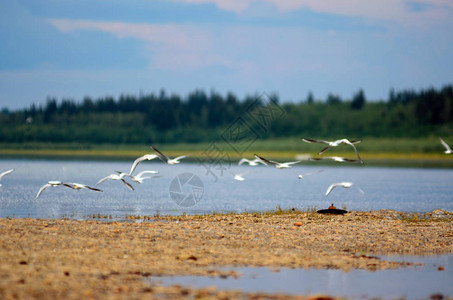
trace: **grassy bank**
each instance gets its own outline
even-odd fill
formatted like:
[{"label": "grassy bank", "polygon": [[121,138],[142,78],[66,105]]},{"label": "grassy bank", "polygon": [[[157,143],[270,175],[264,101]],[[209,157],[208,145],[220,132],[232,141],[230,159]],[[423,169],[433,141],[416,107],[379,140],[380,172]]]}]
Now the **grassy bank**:
[{"label": "grassy bank", "polygon": [[[323,144],[310,144],[302,142],[299,138],[258,140],[245,144],[230,144],[220,140],[214,143],[196,143],[160,144],[154,145],[170,156],[175,156],[187,154],[191,154],[190,160],[225,154],[232,160],[236,160],[242,157],[252,158],[254,153],[273,159],[289,160],[302,159],[308,156],[315,156],[323,148]],[[369,164],[429,166],[453,167],[453,155],[447,155],[443,153],[444,150],[437,137],[431,137],[424,139],[367,138],[356,146],[363,159]],[[94,144],[72,143],[26,143],[16,144],[9,143],[0,145],[0,156],[4,158],[60,158],[65,159],[69,158],[78,159],[131,159],[152,152],[148,145],[132,144]],[[336,155],[354,158],[354,151],[348,146],[342,146],[330,150],[323,155],[330,156]],[[446,137],[447,143],[453,144],[453,138]]]}]

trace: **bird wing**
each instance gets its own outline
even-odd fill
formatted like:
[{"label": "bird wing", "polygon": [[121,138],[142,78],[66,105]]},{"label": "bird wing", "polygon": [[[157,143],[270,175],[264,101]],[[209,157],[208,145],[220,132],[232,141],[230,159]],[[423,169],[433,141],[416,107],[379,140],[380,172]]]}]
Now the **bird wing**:
[{"label": "bird wing", "polygon": [[300,159],[299,161],[287,162],[286,162],[283,164],[290,165],[296,164],[302,161],[300,161]]},{"label": "bird wing", "polygon": [[324,160],[322,159],[326,159],[329,157],[318,157],[320,158],[316,157],[310,157],[309,160],[315,161]]},{"label": "bird wing", "polygon": [[132,184],[130,184],[123,179],[120,180],[127,186],[127,187],[133,191],[134,191],[134,188],[130,185]]},{"label": "bird wing", "polygon": [[360,162],[360,160],[354,159],[342,158],[343,161],[350,162]]},{"label": "bird wing", "polygon": [[107,180],[112,178],[112,175],[108,175],[110,176],[107,176],[103,178],[96,183],[96,185],[98,185],[102,183]]},{"label": "bird wing", "polygon": [[357,140],[349,140],[349,142],[353,144],[359,143],[363,140],[361,139]]},{"label": "bird wing", "polygon": [[319,152],[318,155],[321,155],[322,154],[326,151],[332,147],[333,146],[328,146],[326,147]]},{"label": "bird wing", "polygon": [[325,194],[325,196],[328,196],[331,191],[337,186],[339,185],[338,183],[334,183],[330,185],[327,190]]},{"label": "bird wing", "polygon": [[131,175],[137,166],[140,162],[146,159],[146,155],[139,157],[133,162],[133,163],[130,170],[129,175]]},{"label": "bird wing", "polygon": [[92,187],[85,185],[84,184],[84,188],[86,188],[94,191],[103,192],[102,190]]},{"label": "bird wing", "polygon": [[301,138],[302,141],[309,143],[327,143],[327,144],[330,142],[322,140],[317,140],[305,138]]},{"label": "bird wing", "polygon": [[263,161],[259,159],[256,158],[254,161],[258,163],[260,163],[266,166],[268,165]]},{"label": "bird wing", "polygon": [[440,140],[442,144],[446,149],[446,150],[451,151],[452,151],[450,147],[443,139],[439,137]]},{"label": "bird wing", "polygon": [[147,171],[143,171],[137,174],[135,177],[142,177],[143,174],[156,174],[160,173],[158,171],[148,170]]},{"label": "bird wing", "polygon": [[47,183],[48,184],[43,185],[39,190],[35,198],[35,200],[38,198],[45,189],[51,186],[51,185]]},{"label": "bird wing", "polygon": [[[357,157],[361,164],[363,164],[364,163],[362,159],[361,159],[359,154],[355,146],[353,145],[355,144],[347,139],[341,139],[343,140],[339,140],[335,142],[339,142],[341,143],[350,145],[354,150],[357,156]],[[355,142],[357,142],[356,140]]]},{"label": "bird wing", "polygon": [[335,157],[324,157],[327,159],[331,159],[337,162],[356,162],[360,161],[356,159],[351,159],[347,158],[334,156]]},{"label": "bird wing", "polygon": [[250,160],[246,159],[247,158],[242,158],[238,163],[238,165],[241,165],[245,162],[250,163]]},{"label": "bird wing", "polygon": [[355,144],[350,143],[350,144],[353,148],[357,156],[357,157],[361,164],[362,164],[364,163],[359,154],[355,146],[353,145]]},{"label": "bird wing", "polygon": [[164,162],[167,163],[170,158],[162,153],[157,149],[152,146],[150,146],[151,148],[152,149],[158,153],[158,157]]},{"label": "bird wing", "polygon": [[8,170],[0,174],[0,179],[4,176],[9,174],[15,170],[13,169],[9,169],[11,170]]},{"label": "bird wing", "polygon": [[268,163],[276,165],[279,165],[280,163],[266,159],[256,154],[254,154],[254,157]]},{"label": "bird wing", "polygon": [[83,185],[74,183],[61,183],[61,185],[74,189],[79,189],[83,188]]},{"label": "bird wing", "polygon": [[175,161],[177,161],[183,158],[190,156],[191,155],[184,155],[174,158]]}]

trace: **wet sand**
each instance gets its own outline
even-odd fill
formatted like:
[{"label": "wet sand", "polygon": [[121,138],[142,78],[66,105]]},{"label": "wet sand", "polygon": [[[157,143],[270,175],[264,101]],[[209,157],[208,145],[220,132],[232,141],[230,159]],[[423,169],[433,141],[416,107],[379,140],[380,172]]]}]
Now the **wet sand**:
[{"label": "wet sand", "polygon": [[[271,298],[283,299],[286,295],[246,294],[239,291],[220,291],[214,288],[198,289],[177,286],[167,287],[155,283],[149,286],[143,278],[168,275],[241,276],[233,271],[218,271],[224,266],[252,266],[336,269],[347,271],[354,269],[376,270],[408,267],[409,262],[380,260],[376,255],[402,254],[413,255],[431,255],[453,253],[453,213],[439,210],[423,214],[408,214],[384,210],[371,212],[350,212],[344,215],[326,215],[313,212],[285,212],[166,217],[137,217],[121,222],[108,222],[100,220],[81,221],[54,219],[0,219],[0,299],[48,299],[57,298],[71,299],[90,298],[101,299],[185,298]],[[317,297],[300,295],[304,299]]]}]

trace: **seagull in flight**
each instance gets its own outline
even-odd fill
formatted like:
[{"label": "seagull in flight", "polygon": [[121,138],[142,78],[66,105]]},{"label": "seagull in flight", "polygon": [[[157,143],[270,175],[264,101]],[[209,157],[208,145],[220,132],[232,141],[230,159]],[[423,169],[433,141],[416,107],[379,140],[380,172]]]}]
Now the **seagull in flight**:
[{"label": "seagull in flight", "polygon": [[318,173],[323,172],[323,170],[318,170],[316,171],[303,174],[299,174],[298,177],[300,179],[302,179],[306,177],[307,176]]},{"label": "seagull in flight", "polygon": [[453,152],[453,151],[450,147],[443,139],[439,137],[440,141],[442,144],[446,149],[444,152],[446,154],[452,154]]},{"label": "seagull in flight", "polygon": [[110,174],[110,175],[105,177],[98,181],[99,182],[95,185],[98,185],[109,179],[114,180],[121,180],[129,189],[133,191],[134,189],[128,182],[124,180],[125,175],[126,176],[130,176],[129,174],[117,171],[118,174]]},{"label": "seagull in flight", "polygon": [[139,163],[145,160],[152,160],[159,157],[157,156],[159,155],[151,154],[146,154],[142,156],[137,158],[133,163],[131,167],[130,172],[127,174],[131,175]]},{"label": "seagull in flight", "polygon": [[338,183],[334,183],[329,186],[325,194],[325,196],[328,196],[333,189],[338,186],[340,186],[344,188],[349,188],[354,184],[351,182],[340,182]]},{"label": "seagull in flight", "polygon": [[357,150],[354,144],[359,143],[362,141],[360,140],[355,140],[341,139],[333,141],[316,140],[305,138],[301,138],[302,141],[309,143],[323,143],[328,145],[328,146],[321,150],[318,154],[319,155],[323,153],[329,149],[333,147],[336,147],[343,144],[352,146],[356,154],[359,161],[363,164],[363,160],[361,159]]},{"label": "seagull in flight", "polygon": [[56,187],[61,185],[69,187],[74,189],[75,188],[70,185],[68,185],[60,181],[48,181],[48,183],[42,186],[39,190],[35,198],[35,200],[39,197],[44,190],[49,187]]},{"label": "seagull in flight", "polygon": [[[14,169],[9,169],[11,170],[8,170],[0,174],[0,180],[6,175],[7,175],[14,171]],[[1,183],[0,186],[2,186]]]},{"label": "seagull in flight", "polygon": [[245,158],[242,158],[238,163],[238,165],[242,165],[244,163],[248,163],[250,167],[251,166],[258,166],[259,164],[260,163],[267,166],[267,164],[263,161],[257,158],[253,160],[249,160]]},{"label": "seagull in flight", "polygon": [[49,182],[41,187],[38,192],[35,198],[36,201],[43,191],[49,187],[65,186],[69,188],[79,190],[84,188],[100,192],[102,192],[102,190],[97,189],[83,184],[77,183],[66,183],[59,181],[49,181]]},{"label": "seagull in flight", "polygon": [[334,156],[330,156],[332,157],[322,157],[316,158],[312,157],[308,159],[310,160],[319,161],[319,160],[330,159],[336,162],[361,162],[358,160],[350,159],[342,157]]},{"label": "seagull in flight", "polygon": [[158,157],[164,162],[171,165],[179,164],[180,162],[179,160],[188,156],[190,155],[185,155],[177,157],[173,159],[172,159],[165,155],[157,149],[155,147],[151,146],[150,146],[152,149],[158,153]]},{"label": "seagull in flight", "polygon": [[290,165],[296,164],[302,161],[297,161],[281,163],[269,160],[262,157],[256,154],[254,154],[255,158],[259,159],[267,163],[275,165],[275,167],[278,169],[282,169],[289,168],[292,166]]},{"label": "seagull in flight", "polygon": [[235,180],[239,181],[243,181],[246,179],[242,176],[244,176],[249,173],[251,172],[249,171],[248,171],[238,174],[232,173],[234,172],[229,171],[234,177]]}]

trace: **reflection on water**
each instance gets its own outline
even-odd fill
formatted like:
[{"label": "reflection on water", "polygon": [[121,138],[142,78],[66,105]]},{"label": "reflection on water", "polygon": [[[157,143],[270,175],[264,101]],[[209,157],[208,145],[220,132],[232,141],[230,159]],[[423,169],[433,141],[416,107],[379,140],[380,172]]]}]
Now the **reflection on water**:
[{"label": "reflection on water", "polygon": [[[336,166],[322,166],[312,163],[296,166],[290,169],[281,170],[271,167],[230,166],[233,173],[249,172],[243,181],[236,181],[230,173],[225,171],[217,180],[202,166],[192,163],[182,163],[178,165],[168,165],[158,161],[145,161],[138,166],[136,173],[145,170],[158,170],[161,177],[144,181],[143,185],[132,183],[136,191],[130,191],[122,182],[109,180],[97,186],[104,191],[100,193],[87,190],[72,190],[64,187],[50,188],[44,191],[38,200],[34,199],[39,188],[49,180],[57,180],[82,183],[93,186],[102,178],[116,171],[128,171],[132,162],[111,161],[0,160],[0,171],[14,168],[15,172],[3,178],[0,190],[0,217],[23,217],[56,218],[63,217],[82,218],[92,214],[98,214],[122,218],[127,215],[182,214],[199,214],[217,212],[234,212],[271,210],[277,207],[305,209],[312,208],[326,208],[333,202],[338,207],[361,211],[387,209],[410,212],[425,212],[437,209],[453,210],[453,169],[380,168],[367,166],[349,166],[344,164]],[[171,198],[169,189],[174,178],[183,173],[193,173],[201,179],[203,188],[202,198],[193,206],[187,207],[180,206]],[[329,184],[340,181],[350,181],[356,184],[349,189],[337,188],[327,197],[323,196]],[[297,175],[318,171],[322,171],[299,180]],[[358,187],[366,193],[360,194]]]},{"label": "reflection on water", "polygon": [[263,267],[257,268],[244,267],[240,268],[230,268],[226,270],[234,270],[243,275],[238,278],[229,277],[225,279],[216,277],[188,276],[169,276],[148,278],[147,283],[159,283],[163,285],[178,285],[200,288],[212,286],[225,290],[234,289],[239,289],[245,292],[254,292],[294,294],[302,295],[327,294],[331,296],[358,299],[382,298],[387,299],[401,298],[410,299],[426,299],[435,294],[441,294],[445,296],[453,296],[453,255],[426,256],[407,256],[383,257],[382,259],[404,260],[410,262],[423,262],[424,266],[416,266],[391,270],[372,271],[356,270],[345,272],[339,270],[295,269],[286,269],[272,270]]}]

